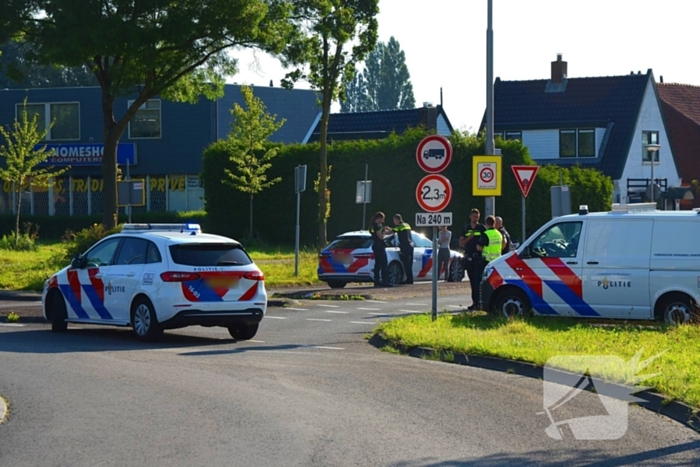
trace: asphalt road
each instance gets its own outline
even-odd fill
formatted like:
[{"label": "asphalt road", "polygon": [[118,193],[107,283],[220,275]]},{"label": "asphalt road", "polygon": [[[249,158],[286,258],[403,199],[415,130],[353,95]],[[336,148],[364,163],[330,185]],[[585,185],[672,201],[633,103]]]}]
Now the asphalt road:
[{"label": "asphalt road", "polygon": [[[154,345],[136,342],[129,330],[71,325],[67,334],[52,334],[46,324],[0,325],[0,391],[10,402],[10,418],[0,428],[0,466],[375,466],[628,465],[700,465],[700,436],[687,428],[641,408],[631,407],[627,435],[613,441],[552,440],[544,432],[550,421],[543,412],[542,381],[512,375],[395,355],[377,350],[364,340],[374,323],[394,315],[421,312],[430,307],[429,297],[390,301],[303,301],[297,308],[270,308],[254,341],[233,343],[224,329],[190,328],[167,332],[163,341]],[[605,413],[596,394],[583,393],[568,403],[562,418]],[[463,295],[441,297],[439,308],[454,311],[469,303]]]}]

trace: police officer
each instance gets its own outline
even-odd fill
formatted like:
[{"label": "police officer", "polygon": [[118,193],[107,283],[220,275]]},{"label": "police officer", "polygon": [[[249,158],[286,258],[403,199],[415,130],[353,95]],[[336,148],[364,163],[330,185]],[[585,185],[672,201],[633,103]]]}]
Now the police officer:
[{"label": "police officer", "polygon": [[501,256],[502,251],[505,243],[502,235],[495,227],[496,222],[494,216],[488,216],[485,221],[486,229],[485,234],[481,237],[477,246],[477,249],[482,252],[485,265]]},{"label": "police officer", "polygon": [[505,255],[513,249],[512,241],[508,232],[503,225],[503,219],[497,215],[495,218],[495,229],[499,231],[503,238],[504,246],[501,252],[501,255]]},{"label": "police officer", "polygon": [[374,287],[390,287],[387,276],[387,263],[386,246],[384,239],[386,233],[386,229],[383,224],[386,216],[381,212],[376,212],[371,219],[370,231],[372,239],[372,249],[374,256]]},{"label": "police officer", "polygon": [[470,211],[470,221],[464,225],[462,234],[459,241],[459,246],[464,248],[464,253],[465,269],[469,279],[471,290],[473,304],[468,309],[472,311],[478,309],[480,302],[480,287],[481,275],[483,268],[482,264],[481,252],[477,250],[477,245],[485,230],[484,224],[479,223],[480,213],[478,209],[475,208]]},{"label": "police officer", "polygon": [[401,214],[395,214],[393,218],[394,224],[393,230],[397,235],[399,242],[400,256],[406,276],[406,284],[413,284],[413,270],[412,272],[413,262],[414,244],[411,235],[411,228],[409,224],[403,221]]}]

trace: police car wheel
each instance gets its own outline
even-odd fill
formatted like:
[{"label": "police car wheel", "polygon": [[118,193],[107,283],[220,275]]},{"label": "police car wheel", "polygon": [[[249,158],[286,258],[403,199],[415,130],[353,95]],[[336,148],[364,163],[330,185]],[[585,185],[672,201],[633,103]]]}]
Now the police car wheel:
[{"label": "police car wheel", "polygon": [[448,282],[460,282],[464,279],[465,273],[464,267],[461,261],[457,260],[453,260],[451,263],[448,278],[447,277]]},{"label": "police car wheel", "polygon": [[499,315],[509,318],[516,316],[524,316],[530,308],[530,303],[525,293],[517,289],[511,289],[501,293],[496,302],[496,310]]},{"label": "police car wheel", "polygon": [[139,340],[146,341],[152,341],[156,340],[161,336],[163,331],[157,320],[154,308],[150,301],[144,298],[138,298],[133,302],[131,313],[131,322],[134,332]]},{"label": "police car wheel", "polygon": [[691,300],[689,297],[682,294],[673,294],[664,299],[660,306],[660,308],[664,322],[667,324],[674,326],[690,322],[693,315],[693,305]]},{"label": "police car wheel", "polygon": [[343,288],[347,285],[345,281],[337,280],[328,280],[327,282],[330,288],[337,289]]},{"label": "police car wheel", "polygon": [[228,329],[231,336],[236,340],[248,340],[253,338],[256,334],[258,330],[259,324],[250,324],[248,325],[243,325],[229,326]]},{"label": "police car wheel", "polygon": [[388,266],[387,271],[387,275],[389,284],[394,285],[401,284],[403,281],[404,274],[402,266],[398,262],[394,261]]},{"label": "police car wheel", "polygon": [[56,332],[58,333],[67,331],[67,311],[64,298],[61,292],[55,291],[52,296],[52,307],[51,326],[52,332]]}]

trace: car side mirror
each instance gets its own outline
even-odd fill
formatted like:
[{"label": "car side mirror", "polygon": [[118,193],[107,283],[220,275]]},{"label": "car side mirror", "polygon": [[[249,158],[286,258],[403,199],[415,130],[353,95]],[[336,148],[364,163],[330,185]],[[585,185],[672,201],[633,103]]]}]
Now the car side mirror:
[{"label": "car side mirror", "polygon": [[76,269],[82,269],[84,266],[84,259],[81,254],[80,256],[79,254],[74,257],[73,258],[71,262],[71,268]]}]

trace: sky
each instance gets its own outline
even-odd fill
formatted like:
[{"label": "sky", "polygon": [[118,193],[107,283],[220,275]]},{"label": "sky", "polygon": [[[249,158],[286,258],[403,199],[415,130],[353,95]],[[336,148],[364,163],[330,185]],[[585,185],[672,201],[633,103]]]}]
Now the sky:
[{"label": "sky", "polygon": [[[494,76],[506,80],[548,79],[551,64],[559,53],[568,64],[568,77],[616,76],[651,69],[657,82],[662,75],[664,82],[700,85],[700,28],[696,25],[700,12],[700,2],[691,0],[493,0]],[[474,132],[478,127],[486,107],[486,58],[487,0],[379,0],[379,40],[386,43],[393,35],[405,53],[417,106],[427,102],[439,105],[441,87],[445,112],[455,129]],[[273,57],[247,51],[233,53],[239,60],[240,72],[228,82],[267,86],[272,79],[276,87],[286,72]],[[298,83],[297,88],[308,88],[308,83]],[[332,111],[340,111],[337,103]]]}]

